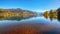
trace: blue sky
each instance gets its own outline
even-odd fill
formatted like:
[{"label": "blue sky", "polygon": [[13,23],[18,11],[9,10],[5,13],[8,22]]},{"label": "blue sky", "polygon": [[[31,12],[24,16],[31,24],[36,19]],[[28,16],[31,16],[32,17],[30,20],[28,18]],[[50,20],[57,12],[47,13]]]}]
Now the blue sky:
[{"label": "blue sky", "polygon": [[40,12],[42,12],[46,10],[54,9],[54,10],[60,7],[60,0],[0,0],[0,8],[19,8],[29,10]]}]

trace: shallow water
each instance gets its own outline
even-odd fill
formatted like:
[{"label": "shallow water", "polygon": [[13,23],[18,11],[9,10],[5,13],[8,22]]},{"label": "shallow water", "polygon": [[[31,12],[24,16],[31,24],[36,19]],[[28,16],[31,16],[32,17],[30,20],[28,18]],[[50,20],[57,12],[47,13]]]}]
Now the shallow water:
[{"label": "shallow water", "polygon": [[25,19],[19,20],[21,21],[15,20],[1,20],[0,23],[0,34],[60,34],[60,22],[56,19],[50,20],[50,18],[47,19],[42,16],[43,17],[33,17]]}]

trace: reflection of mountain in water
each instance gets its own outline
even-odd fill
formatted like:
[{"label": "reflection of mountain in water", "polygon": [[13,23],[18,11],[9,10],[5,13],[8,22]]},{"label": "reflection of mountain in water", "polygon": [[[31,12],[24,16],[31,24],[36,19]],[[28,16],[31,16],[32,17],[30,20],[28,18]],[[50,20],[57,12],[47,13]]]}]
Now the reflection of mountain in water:
[{"label": "reflection of mountain in water", "polygon": [[10,17],[6,18],[1,16],[0,19],[1,20],[20,20],[30,18],[34,16],[28,17],[17,17],[19,16]]}]

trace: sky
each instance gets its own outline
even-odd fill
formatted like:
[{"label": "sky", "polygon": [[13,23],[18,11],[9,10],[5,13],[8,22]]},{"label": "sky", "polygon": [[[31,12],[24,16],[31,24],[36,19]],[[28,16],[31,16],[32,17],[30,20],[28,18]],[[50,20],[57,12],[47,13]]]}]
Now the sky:
[{"label": "sky", "polygon": [[15,8],[20,8],[25,10],[29,10],[39,12],[45,12],[43,11],[53,9],[54,10],[60,7],[60,0],[0,0],[0,8],[6,8],[4,9]]}]

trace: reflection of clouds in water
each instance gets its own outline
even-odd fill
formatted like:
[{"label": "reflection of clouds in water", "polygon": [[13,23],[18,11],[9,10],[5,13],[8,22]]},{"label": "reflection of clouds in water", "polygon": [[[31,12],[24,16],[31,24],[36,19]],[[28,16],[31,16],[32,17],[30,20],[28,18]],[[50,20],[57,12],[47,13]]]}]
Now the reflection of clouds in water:
[{"label": "reflection of clouds in water", "polygon": [[0,27],[8,26],[9,25],[18,24],[19,22],[20,21],[12,20],[3,20],[1,21],[0,22]]}]

